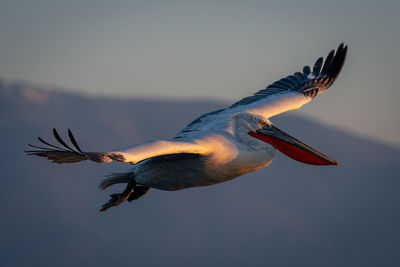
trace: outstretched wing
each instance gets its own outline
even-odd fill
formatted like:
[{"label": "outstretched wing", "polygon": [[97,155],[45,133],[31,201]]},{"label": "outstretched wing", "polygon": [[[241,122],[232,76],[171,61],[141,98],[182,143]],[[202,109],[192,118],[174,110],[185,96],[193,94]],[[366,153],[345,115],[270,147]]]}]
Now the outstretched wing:
[{"label": "outstretched wing", "polygon": [[317,95],[329,88],[337,78],[345,62],[348,47],[341,43],[336,51],[331,50],[324,62],[323,57],[318,58],[315,63],[312,70],[307,66],[303,67],[303,72],[297,72],[280,80],[273,83],[264,89],[259,91],[253,95],[245,98],[233,104],[230,108],[243,108],[242,111],[259,114],[268,117],[268,118],[286,111],[298,108],[310,101]]},{"label": "outstretched wing", "polygon": [[317,95],[321,93],[331,86],[338,76],[345,62],[348,47],[341,43],[336,51],[332,50],[328,55],[324,61],[322,57],[318,58],[314,65],[312,71],[309,66],[305,66],[302,72],[297,72],[280,80],[275,82],[251,96],[245,98],[235,103],[228,108],[205,114],[195,120],[183,129],[178,135],[176,139],[182,138],[192,133],[212,129],[218,126],[221,127],[224,121],[227,123],[232,115],[241,112],[246,112],[261,115],[268,118],[287,111],[299,108],[304,104],[310,101]]},{"label": "outstretched wing", "polygon": [[56,139],[61,145],[62,147],[51,144],[44,140],[40,137],[37,139],[46,146],[39,146],[30,144],[28,145],[34,149],[23,151],[28,155],[34,155],[48,158],[54,162],[59,163],[71,163],[78,162],[84,160],[91,160],[97,162],[110,162],[114,160],[117,161],[125,161],[123,156],[115,153],[105,152],[82,152],[73,135],[70,129],[68,129],[68,135],[73,148],[66,143],[60,136],[56,130],[57,129],[53,129],[53,134]]},{"label": "outstretched wing", "polygon": [[83,152],[76,141],[71,131],[68,128],[68,135],[72,145],[68,145],[60,136],[57,131],[53,128],[53,135],[60,144],[62,146],[53,145],[39,137],[37,139],[46,146],[28,145],[34,149],[23,151],[29,155],[33,155],[45,157],[57,163],[72,163],[87,160],[103,163],[114,161],[127,162],[134,164],[146,159],[158,156],[181,153],[196,154],[205,155],[210,153],[210,149],[199,145],[195,143],[172,141],[164,141],[162,140],[149,142],[122,149],[109,152]]}]

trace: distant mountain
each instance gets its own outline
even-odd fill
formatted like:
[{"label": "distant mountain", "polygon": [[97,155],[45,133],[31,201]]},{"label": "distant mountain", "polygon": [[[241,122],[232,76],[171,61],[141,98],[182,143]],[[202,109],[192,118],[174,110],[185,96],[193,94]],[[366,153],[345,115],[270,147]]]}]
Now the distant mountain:
[{"label": "distant mountain", "polygon": [[127,146],[150,139],[169,138],[202,113],[226,106],[228,104],[209,101],[190,101],[186,102],[142,99],[111,99],[85,96],[46,90],[22,83],[18,84],[0,81],[1,163],[0,197],[1,223],[0,262],[2,266],[275,266],[400,266],[400,213],[399,209],[400,197],[400,150],[293,114],[280,116],[272,119],[279,127],[340,162],[339,167],[319,167],[302,164],[281,155],[267,168],[215,186],[172,192],[152,190],[140,200],[111,209],[103,214],[98,212],[99,207],[107,201],[110,193],[122,190],[120,186],[101,192],[97,187],[99,179],[108,172],[122,172],[130,166],[122,163],[98,164],[91,162],[57,165],[41,158],[25,156],[22,151],[39,135],[51,140],[51,129],[56,126],[64,135],[67,128],[72,128],[82,148],[93,151],[102,151]]}]

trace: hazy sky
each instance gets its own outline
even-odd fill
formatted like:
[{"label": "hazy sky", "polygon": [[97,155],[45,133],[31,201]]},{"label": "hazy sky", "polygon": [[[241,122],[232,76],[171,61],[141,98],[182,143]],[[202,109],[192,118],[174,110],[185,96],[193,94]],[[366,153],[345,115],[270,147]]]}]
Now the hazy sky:
[{"label": "hazy sky", "polygon": [[306,64],[313,64],[317,57],[324,56],[342,41],[349,45],[348,59],[341,75],[333,87],[311,103],[303,107],[302,112],[332,124],[348,128],[400,146],[400,109],[397,103],[400,99],[399,77],[400,71],[400,1],[242,1],[62,1],[46,0],[42,1],[0,0],[0,77],[9,81],[24,80],[41,85],[52,86],[93,94],[103,94],[115,96],[180,98],[185,99],[201,98],[234,101],[263,88],[274,81],[301,69]]}]

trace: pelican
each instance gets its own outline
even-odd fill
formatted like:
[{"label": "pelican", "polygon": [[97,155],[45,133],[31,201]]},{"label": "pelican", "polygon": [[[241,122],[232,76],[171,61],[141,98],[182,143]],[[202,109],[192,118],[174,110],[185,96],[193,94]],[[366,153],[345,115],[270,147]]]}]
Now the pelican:
[{"label": "pelican", "polygon": [[71,163],[87,160],[102,163],[114,161],[132,163],[131,169],[124,173],[112,173],[100,182],[100,188],[105,189],[115,184],[127,184],[122,193],[110,195],[111,199],[99,210],[104,211],[125,201],[129,202],[143,196],[152,188],[163,190],[179,190],[192,187],[207,186],[227,181],[242,175],[265,167],[273,161],[277,150],[294,160],[313,165],[338,165],[337,161],[333,160],[276,127],[269,119],[280,113],[299,108],[330,87],[338,76],[344,64],[348,48],[342,42],[337,49],[330,51],[324,62],[322,57],[317,59],[312,69],[307,65],[302,70],[275,82],[252,95],[241,100],[226,108],[202,115],[189,124],[172,139],[151,141],[125,148],[107,152],[83,152],[68,128],[68,136],[71,144],[66,143],[54,128],[53,133],[60,145],[54,145],[38,137],[41,146],[28,144],[31,148],[25,151],[28,155],[35,155],[47,158],[57,163]]}]

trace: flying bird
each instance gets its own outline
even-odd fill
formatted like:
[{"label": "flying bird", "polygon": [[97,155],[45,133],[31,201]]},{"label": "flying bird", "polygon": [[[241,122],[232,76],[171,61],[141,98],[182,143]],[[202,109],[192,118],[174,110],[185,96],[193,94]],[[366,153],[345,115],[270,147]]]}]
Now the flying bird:
[{"label": "flying bird", "polygon": [[123,202],[137,199],[147,193],[150,188],[165,190],[179,190],[192,187],[207,186],[227,181],[242,175],[265,167],[273,161],[277,150],[294,160],[313,165],[338,165],[337,161],[331,159],[276,127],[269,119],[278,114],[301,107],[331,86],[338,76],[344,64],[348,48],[342,42],[337,49],[330,52],[324,61],[322,57],[317,59],[312,69],[307,65],[302,70],[275,82],[252,95],[241,100],[226,108],[202,115],[188,125],[172,139],[151,141],[125,148],[107,152],[83,152],[68,128],[68,136],[71,144],[67,144],[53,128],[53,134],[60,144],[54,145],[38,137],[41,146],[28,144],[32,149],[24,151],[29,155],[45,157],[57,163],[71,163],[87,160],[103,163],[114,161],[129,163],[133,165],[127,172],[109,174],[100,184],[100,188],[105,189],[115,184],[127,184],[125,189],[122,193],[110,195],[111,199],[99,211],[104,211]]}]

